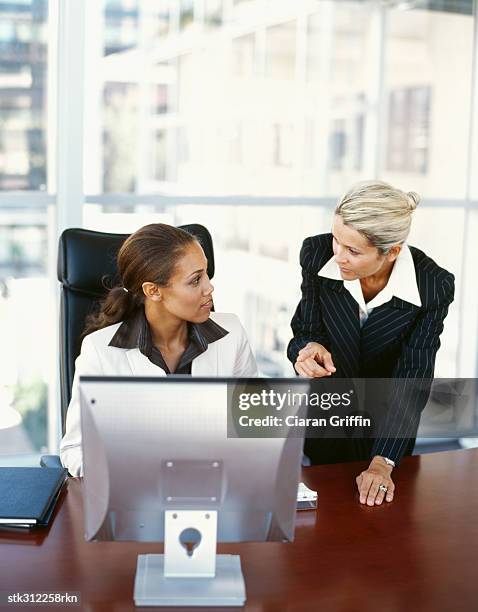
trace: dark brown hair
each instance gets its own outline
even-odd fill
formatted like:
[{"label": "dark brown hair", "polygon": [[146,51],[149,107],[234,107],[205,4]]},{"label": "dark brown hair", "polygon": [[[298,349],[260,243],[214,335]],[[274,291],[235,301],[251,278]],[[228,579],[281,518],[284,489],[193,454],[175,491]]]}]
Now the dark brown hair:
[{"label": "dark brown hair", "polygon": [[177,263],[188,246],[198,241],[193,235],[181,229],[166,224],[158,223],[144,226],[128,237],[120,248],[117,257],[117,264],[118,272],[122,285],[111,288],[105,298],[100,305],[99,311],[88,316],[82,338],[92,332],[127,319],[139,309],[144,304],[144,295],[142,289],[142,284],[147,281],[155,283],[163,287],[168,285]]}]

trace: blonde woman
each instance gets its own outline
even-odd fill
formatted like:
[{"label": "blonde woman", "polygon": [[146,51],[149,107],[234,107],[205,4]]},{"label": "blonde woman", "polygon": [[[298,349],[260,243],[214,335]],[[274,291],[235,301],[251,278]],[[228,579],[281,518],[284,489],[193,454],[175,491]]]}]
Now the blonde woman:
[{"label": "blonde woman", "polygon": [[299,375],[309,377],[327,376],[385,378],[395,379],[388,397],[382,437],[375,439],[307,439],[304,450],[313,463],[330,463],[359,460],[370,460],[370,466],[356,478],[361,503],[372,506],[392,501],[395,489],[391,474],[402,456],[412,453],[421,412],[428,398],[428,393],[418,393],[400,379],[432,379],[444,320],[454,296],[454,276],[436,263],[421,250],[407,245],[412,216],[419,202],[419,196],[413,192],[406,193],[380,180],[356,184],[341,200],[335,210],[332,232],[307,238],[303,244],[300,256],[302,271],[302,297],[291,323],[294,336],[288,346],[288,356]]}]

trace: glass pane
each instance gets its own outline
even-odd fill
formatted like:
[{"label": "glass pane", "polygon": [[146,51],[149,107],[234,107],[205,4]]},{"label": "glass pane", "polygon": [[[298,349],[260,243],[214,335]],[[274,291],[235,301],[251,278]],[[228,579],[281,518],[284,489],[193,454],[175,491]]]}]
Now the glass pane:
[{"label": "glass pane", "polygon": [[179,0],[179,20],[180,30],[186,30],[191,28],[194,24],[194,0]]},{"label": "glass pane", "polygon": [[105,112],[104,110],[103,159],[104,175],[103,179],[105,191],[124,192],[134,191],[137,179],[135,150],[137,142],[138,125],[137,88],[136,84],[111,82],[105,84],[104,90]]},{"label": "glass pane", "polygon": [[[431,254],[458,277],[456,298],[446,325],[448,358],[443,348],[439,356],[448,363],[442,374],[453,370],[459,326],[456,313],[468,310],[459,287],[465,222],[461,205],[465,194],[468,153],[472,49],[472,3],[428,2],[413,10],[410,3],[379,3],[371,0],[335,2],[216,1],[169,3],[154,3],[138,0],[139,22],[135,44],[102,58],[104,81],[101,85],[103,140],[96,153],[89,147],[85,169],[102,168],[103,190],[148,193],[337,197],[357,181],[378,176],[405,190],[415,190],[427,199],[419,208],[411,243]],[[287,287],[299,288],[297,253],[304,236],[329,230],[330,222],[306,224],[290,243],[279,238],[302,211],[315,218],[316,210],[294,207],[286,219],[282,209],[268,209],[263,218],[251,208],[224,210],[212,207],[180,207],[172,217],[188,222],[219,214],[218,247],[226,262],[231,253],[246,253],[255,261],[251,274],[260,270],[259,262],[271,260],[287,281]],[[255,289],[249,297],[241,296],[239,304],[265,361],[274,344],[272,331],[261,331],[267,324],[267,309],[280,319],[283,308],[290,316],[295,303]],[[459,242],[451,255],[443,256],[441,230],[452,226]],[[252,237],[256,224],[266,223],[267,214],[273,214],[274,241]],[[168,37],[144,25],[158,15],[160,5]],[[456,210],[435,206],[437,199],[458,198]],[[270,371],[286,371],[283,360],[268,366]],[[438,232],[425,232],[432,216]],[[294,266],[289,277],[278,266]],[[220,21],[219,15],[232,19],[234,25]],[[123,17],[133,19],[132,8]]]},{"label": "glass pane", "polygon": [[[443,377],[474,376],[474,373],[469,370],[465,364],[457,364],[457,354],[459,347],[460,328],[462,324],[460,306],[462,302],[463,278],[461,272],[463,259],[465,220],[465,207],[434,207],[431,201],[428,205],[421,203],[415,211],[408,243],[423,251],[442,267],[453,273],[455,277],[455,301],[451,306],[445,322],[444,330],[441,336],[441,347],[437,355],[435,370],[435,377]],[[465,369],[458,370],[459,365]],[[429,231],[432,226],[434,231]],[[467,253],[472,253],[467,249]]]},{"label": "glass pane", "polygon": [[269,28],[266,33],[266,77],[269,78],[293,81],[295,74],[296,42],[296,31],[297,25],[295,20],[290,22]]},{"label": "glass pane", "polygon": [[47,47],[46,30],[48,11],[48,0],[37,0],[33,3],[0,3],[0,190],[45,190],[47,181],[46,129],[47,111]]},{"label": "glass pane", "polygon": [[223,0],[205,0],[205,24],[210,28],[214,28],[223,25],[223,16],[224,4]]},{"label": "glass pane", "polygon": [[[429,197],[464,197],[467,170],[473,28],[472,3],[420,3],[421,9],[388,6],[373,1],[315,2],[237,2],[226,7],[223,0],[204,0],[200,15],[192,0],[153,2],[142,0],[107,2],[104,15],[104,57],[97,60],[102,63],[100,117],[86,116],[86,132],[102,127],[103,154],[89,146],[85,165],[87,177],[102,168],[102,190],[247,193],[275,195],[337,196],[354,182],[378,175]],[[167,144],[167,161],[159,173],[149,158],[159,133]],[[223,21],[224,14],[233,15],[240,13],[240,28]],[[210,27],[222,35],[212,37]]]},{"label": "glass pane", "polygon": [[240,77],[251,77],[254,73],[256,46],[256,39],[255,34],[249,34],[244,36],[238,37],[232,40],[232,70],[234,75]]},{"label": "glass pane", "polygon": [[472,2],[448,3],[448,10],[453,4],[463,12],[444,11],[436,2],[432,5],[439,10],[390,10],[387,15],[388,25],[385,51],[386,113],[389,119],[385,123],[382,163],[382,177],[431,198],[464,198],[466,189],[472,72],[473,30]]},{"label": "glass pane", "polygon": [[123,51],[133,47],[137,44],[138,40],[139,0],[105,0],[104,31],[104,52],[105,56]]},{"label": "glass pane", "polygon": [[306,59],[305,72],[306,87],[305,92],[306,135],[304,151],[304,169],[303,190],[307,195],[317,194],[337,196],[355,182],[373,176],[373,164],[371,160],[375,146],[370,128],[377,112],[374,82],[376,71],[375,22],[377,18],[377,6],[367,2],[342,2],[338,3],[317,3],[318,10],[309,15],[307,23]]},{"label": "glass pane", "polygon": [[35,209],[26,209],[12,214],[0,212],[0,337],[0,369],[2,373],[0,387],[0,455],[30,455],[47,452],[47,426],[48,384],[53,355],[57,347],[51,341],[51,329],[54,324],[51,292],[47,272],[47,227],[46,214]]},{"label": "glass pane", "polygon": [[[208,228],[213,240],[216,268],[213,280],[215,307],[218,312],[235,312],[245,327],[262,373],[269,376],[293,376],[292,366],[286,356],[286,348],[291,336],[290,321],[300,298],[301,273],[299,263],[299,253],[302,242],[306,236],[329,231],[333,214],[332,209],[319,206],[252,206],[180,205],[173,207],[137,205],[131,215],[113,209],[92,204],[85,208],[85,226],[100,231],[131,232],[148,223],[161,222],[177,225],[192,223],[200,223]],[[463,230],[463,210],[458,215],[456,209],[438,209],[431,207],[420,212],[415,221],[409,243],[417,245],[447,269],[455,272],[460,267]],[[451,308],[445,323],[445,329],[441,337],[442,347],[438,353],[435,375],[439,377],[457,376],[456,363],[459,325],[458,308]],[[428,232],[431,218],[443,229],[434,236]],[[453,241],[445,256],[440,246],[453,233]],[[272,232],[264,231],[264,227],[274,227]],[[461,289],[458,282],[457,295]]]}]

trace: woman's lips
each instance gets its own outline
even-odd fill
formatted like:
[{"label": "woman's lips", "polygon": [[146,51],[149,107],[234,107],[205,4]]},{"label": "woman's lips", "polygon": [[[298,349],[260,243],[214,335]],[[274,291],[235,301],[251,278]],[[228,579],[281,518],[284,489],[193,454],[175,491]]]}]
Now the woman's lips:
[{"label": "woman's lips", "polygon": [[200,306],[201,309],[211,309],[213,304],[212,298],[205,303]]}]

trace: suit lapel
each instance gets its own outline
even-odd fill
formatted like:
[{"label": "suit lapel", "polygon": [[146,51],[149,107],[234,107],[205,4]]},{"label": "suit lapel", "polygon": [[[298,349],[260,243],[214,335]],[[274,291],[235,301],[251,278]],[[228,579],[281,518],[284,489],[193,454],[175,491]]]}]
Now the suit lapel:
[{"label": "suit lapel", "polygon": [[359,310],[357,302],[345,288],[342,282],[322,277],[321,282],[322,286],[321,297],[325,323],[331,338],[338,338],[337,342],[333,343],[334,348],[333,355],[338,358],[338,363],[342,366],[340,374],[345,377],[360,376],[360,363],[375,355],[400,336],[409,326],[420,310],[417,306],[395,297],[385,304],[374,308],[364,325],[360,329]]},{"label": "suit lapel", "polygon": [[139,349],[135,348],[136,349],[130,349],[126,351],[126,356],[132,372],[132,376],[167,376],[163,369],[151,362],[146,356],[141,353]]},{"label": "suit lapel", "polygon": [[203,353],[202,353],[192,361],[191,372],[192,376],[215,376],[220,375],[220,367],[218,357],[217,343],[215,342],[209,344],[207,350]]},{"label": "suit lapel", "polygon": [[361,345],[362,357],[366,360],[371,355],[378,353],[389,344],[394,341],[409,327],[410,323],[416,316],[420,308],[399,298],[393,297],[390,301],[373,309],[367,320],[364,324],[361,331]]}]

